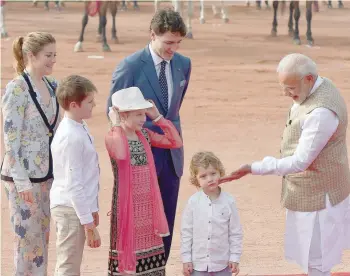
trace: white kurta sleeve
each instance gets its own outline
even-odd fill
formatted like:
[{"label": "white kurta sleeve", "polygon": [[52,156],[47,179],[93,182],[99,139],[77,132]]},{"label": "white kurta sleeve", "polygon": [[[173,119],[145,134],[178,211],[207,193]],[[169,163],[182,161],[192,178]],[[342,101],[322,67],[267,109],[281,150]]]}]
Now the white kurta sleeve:
[{"label": "white kurta sleeve", "polygon": [[316,108],[308,115],[301,127],[302,129],[302,133],[297,147],[295,153],[291,156],[279,159],[269,156],[265,157],[262,161],[253,162],[251,167],[253,175],[266,175],[271,174],[283,176],[284,175],[301,172],[306,170],[316,158],[327,143],[336,130],[339,124],[339,120],[336,114],[330,110],[325,108]]}]

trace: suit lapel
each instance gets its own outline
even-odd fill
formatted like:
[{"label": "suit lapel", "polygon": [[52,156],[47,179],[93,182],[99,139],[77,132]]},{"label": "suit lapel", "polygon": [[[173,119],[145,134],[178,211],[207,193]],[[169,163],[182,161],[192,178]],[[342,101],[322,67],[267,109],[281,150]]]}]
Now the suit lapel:
[{"label": "suit lapel", "polygon": [[155,68],[154,62],[152,58],[151,54],[147,45],[144,51],[144,53],[142,57],[142,61],[144,62],[143,68],[142,68],[149,82],[161,104],[163,108],[164,110],[165,108],[163,101],[163,98],[161,93],[161,89],[159,83],[159,82]]}]

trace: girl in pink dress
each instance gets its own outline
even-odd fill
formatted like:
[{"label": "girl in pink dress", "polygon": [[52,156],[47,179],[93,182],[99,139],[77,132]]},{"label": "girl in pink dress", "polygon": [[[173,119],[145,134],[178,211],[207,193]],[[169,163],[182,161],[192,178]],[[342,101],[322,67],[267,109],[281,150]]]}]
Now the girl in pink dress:
[{"label": "girl in pink dress", "polygon": [[[112,97],[112,103],[114,107],[110,110],[109,115],[112,126],[105,139],[106,147],[111,160],[114,177],[114,185],[112,197],[110,243],[108,275],[123,275],[127,274],[149,276],[165,276],[165,264],[164,247],[162,237],[170,235],[158,184],[156,171],[152,153],[150,146],[164,148],[178,148],[182,146],[182,141],[178,132],[171,122],[162,117],[153,102],[145,100],[139,88],[131,87],[115,92]],[[159,134],[142,127],[146,120],[146,116],[152,120],[154,124],[160,127],[164,134]]]}]

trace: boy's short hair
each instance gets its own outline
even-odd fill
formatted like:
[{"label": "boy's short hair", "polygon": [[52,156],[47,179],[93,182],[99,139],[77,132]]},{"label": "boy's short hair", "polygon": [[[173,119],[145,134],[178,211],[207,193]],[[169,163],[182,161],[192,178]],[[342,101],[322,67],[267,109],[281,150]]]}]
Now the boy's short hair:
[{"label": "boy's short hair", "polygon": [[198,187],[200,186],[197,179],[198,172],[200,167],[207,169],[210,165],[215,169],[219,171],[221,177],[225,175],[225,170],[223,165],[221,161],[214,153],[206,151],[202,151],[197,153],[192,157],[192,159],[190,165],[190,180],[191,184]]},{"label": "boy's short hair", "polygon": [[76,75],[70,75],[60,81],[56,92],[56,96],[59,103],[61,107],[65,110],[69,110],[70,103],[75,102],[80,106],[81,102],[88,96],[93,93],[97,92],[96,86],[88,79],[82,76]]},{"label": "boy's short hair", "polygon": [[180,14],[172,9],[168,8],[164,9],[159,9],[154,15],[151,21],[150,26],[150,31],[154,31],[156,35],[162,35],[167,32],[175,33],[179,33],[183,37],[187,34],[187,30],[186,26]]}]

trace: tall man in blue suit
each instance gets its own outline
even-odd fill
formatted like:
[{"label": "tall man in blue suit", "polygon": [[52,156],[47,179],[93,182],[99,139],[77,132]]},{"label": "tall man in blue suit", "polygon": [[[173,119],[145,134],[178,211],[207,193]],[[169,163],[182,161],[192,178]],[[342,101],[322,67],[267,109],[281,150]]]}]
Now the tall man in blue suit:
[{"label": "tall man in blue suit", "polygon": [[[117,66],[113,74],[110,95],[108,99],[107,110],[111,105],[111,96],[119,90],[133,86],[139,87],[145,98],[153,100],[162,115],[173,123],[181,135],[181,125],[179,111],[189,84],[191,69],[191,63],[190,59],[180,54],[176,53],[182,40],[185,36],[187,31],[184,23],[179,13],[169,9],[158,10],[153,17],[150,24],[150,31],[151,41],[146,47],[127,57]],[[166,149],[152,148],[158,177],[159,184],[170,232],[170,236],[164,238],[165,254],[166,261],[168,259],[170,251],[175,218],[179,188],[180,180],[183,173],[184,156],[183,148],[170,150]],[[144,126],[158,133],[162,133],[161,129],[153,124],[148,118]]]}]

